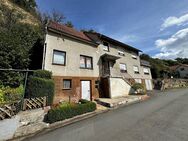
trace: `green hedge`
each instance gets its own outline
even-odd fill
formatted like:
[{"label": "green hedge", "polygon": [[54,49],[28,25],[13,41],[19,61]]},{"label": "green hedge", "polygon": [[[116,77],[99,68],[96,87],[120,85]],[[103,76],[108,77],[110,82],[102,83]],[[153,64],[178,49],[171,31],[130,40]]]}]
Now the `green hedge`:
[{"label": "green hedge", "polygon": [[49,123],[53,123],[54,122],[63,120],[74,117],[74,116],[79,115],[96,110],[96,104],[93,102],[87,101],[82,104],[70,103],[64,103],[60,105],[60,106],[53,109],[49,110],[45,117],[45,122]]},{"label": "green hedge", "polygon": [[53,80],[49,79],[40,78],[36,77],[30,76],[28,82],[26,92],[26,97],[30,98],[33,97],[40,97],[47,96],[47,105],[51,105],[53,103],[54,91],[54,84]]},{"label": "green hedge", "polygon": [[52,77],[52,72],[45,70],[36,70],[35,72],[34,70],[33,76],[36,77],[47,79],[51,79]]}]

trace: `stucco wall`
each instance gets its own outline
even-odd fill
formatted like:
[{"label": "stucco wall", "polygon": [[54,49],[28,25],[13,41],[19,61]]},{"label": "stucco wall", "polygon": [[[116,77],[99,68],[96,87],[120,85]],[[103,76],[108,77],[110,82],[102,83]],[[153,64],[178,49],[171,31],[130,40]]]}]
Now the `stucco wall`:
[{"label": "stucco wall", "polygon": [[[99,46],[99,53],[102,55],[106,53],[107,54],[108,54],[120,57],[120,59],[117,59],[111,70],[111,76],[114,77],[122,77],[122,76],[126,78],[133,78],[148,79],[152,79],[151,74],[149,66],[148,68],[150,73],[148,74],[150,75],[145,75],[143,71],[143,69],[144,67],[140,65],[140,59],[139,55],[135,52],[127,50],[122,47],[115,46],[111,44],[110,43],[110,47],[109,52],[103,50],[103,46],[101,43]],[[120,72],[120,68],[119,64],[122,63],[126,64],[127,69],[127,73],[122,73]],[[133,70],[133,66],[138,66],[140,74],[135,74]],[[118,54],[118,51],[123,51],[125,54],[125,56],[122,56]],[[133,59],[132,56],[133,55],[137,56],[137,59]]]},{"label": "stucco wall", "polygon": [[127,83],[121,78],[109,78],[110,80],[110,98],[121,96],[126,96],[133,91],[130,85]]},{"label": "stucco wall", "polygon": [[[141,66],[140,73],[142,79],[152,79],[151,72],[150,68],[145,66]],[[149,74],[144,74],[144,68],[147,68],[149,70]]]},{"label": "stucco wall", "polygon": [[[97,53],[97,47],[91,45],[75,40],[71,39],[67,37],[52,33],[48,33],[46,36],[46,49],[45,64],[44,69],[47,70],[52,71],[54,76],[81,76],[98,77],[99,75],[99,70],[98,63],[99,53]],[[66,53],[66,66],[57,65],[53,65],[52,63],[53,55],[53,51],[54,49],[67,52]],[[92,70],[86,69],[81,69],[80,66],[80,55],[84,55],[89,56],[93,58],[93,68]]]},{"label": "stucco wall", "polygon": [[[143,66],[140,66],[140,58],[136,52],[130,51],[118,46],[113,46],[115,45],[110,44],[110,51],[108,52],[103,50],[103,46],[102,43],[97,47],[75,40],[56,34],[52,33],[48,33],[46,39],[46,45],[47,43],[46,50],[45,65],[45,69],[48,70],[52,71],[54,76],[72,76],[93,77],[97,77],[99,76],[99,72],[102,68],[99,68],[102,63],[100,57],[101,56],[106,53],[112,55],[114,55],[120,57],[120,59],[117,59],[111,70],[111,76],[114,77],[120,77],[131,78],[148,79],[152,79],[151,76],[151,71],[149,75],[145,75],[143,71]],[[54,65],[52,65],[53,52],[53,48],[54,49],[67,52],[66,53],[66,66]],[[92,56],[93,60],[93,70],[84,69],[80,69],[80,55]],[[121,74],[119,64],[122,63],[126,64],[127,69],[127,73],[122,73]],[[135,74],[133,70],[134,65],[138,66],[140,74]],[[121,56],[118,54],[118,50],[125,52],[125,56]],[[133,55],[137,56],[137,59],[133,59],[132,56]],[[149,70],[150,71],[150,67]]]}]

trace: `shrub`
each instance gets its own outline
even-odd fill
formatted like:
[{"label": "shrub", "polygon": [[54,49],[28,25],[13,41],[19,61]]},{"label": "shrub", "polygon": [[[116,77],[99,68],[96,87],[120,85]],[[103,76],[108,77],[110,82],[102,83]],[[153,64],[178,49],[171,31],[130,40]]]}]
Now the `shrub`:
[{"label": "shrub", "polygon": [[88,103],[89,101],[85,99],[81,99],[78,101],[82,104]]},{"label": "shrub", "polygon": [[60,105],[60,106],[53,109],[49,110],[45,117],[45,121],[49,123],[53,123],[54,122],[63,120],[74,117],[74,116],[79,115],[96,110],[96,104],[93,102],[87,101],[83,101],[86,102],[82,104],[70,103],[64,103]]},{"label": "shrub", "polygon": [[17,101],[21,100],[23,93],[24,90],[23,85],[20,85],[20,86],[16,88],[4,87],[2,86],[0,89],[0,103],[9,102]]},{"label": "shrub", "polygon": [[4,103],[4,94],[2,90],[0,88],[0,103]]},{"label": "shrub", "polygon": [[45,79],[36,77],[30,76],[28,82],[26,92],[26,96],[27,98],[36,97],[40,97],[47,96],[47,105],[51,105],[53,101],[54,93],[54,84],[53,80],[49,79]]},{"label": "shrub", "polygon": [[145,88],[143,84],[139,83],[135,83],[132,87],[135,91],[135,93],[144,94],[145,94]]},{"label": "shrub", "polygon": [[35,72],[34,70],[33,76],[36,77],[47,79],[51,79],[52,77],[52,72],[45,70],[36,70]]}]

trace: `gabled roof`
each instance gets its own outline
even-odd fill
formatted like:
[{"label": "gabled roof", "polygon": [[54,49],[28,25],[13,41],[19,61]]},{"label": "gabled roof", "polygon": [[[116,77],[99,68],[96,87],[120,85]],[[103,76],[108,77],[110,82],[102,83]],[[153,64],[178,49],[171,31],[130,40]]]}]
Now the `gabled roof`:
[{"label": "gabled roof", "polygon": [[47,24],[47,29],[52,31],[60,33],[70,37],[70,35],[73,39],[74,38],[87,42],[94,44],[97,44],[94,42],[82,32],[81,31],[77,31],[76,29],[65,26],[67,25],[60,24],[56,22],[52,21],[48,21],[50,22]]},{"label": "gabled roof", "polygon": [[97,42],[98,39],[103,40],[104,40],[108,41],[114,44],[115,45],[117,45],[125,48],[129,50],[137,51],[138,52],[142,52],[142,51],[138,49],[126,44],[119,41],[111,38],[107,36],[100,33],[94,32],[84,32],[84,34],[85,34],[94,41]]}]

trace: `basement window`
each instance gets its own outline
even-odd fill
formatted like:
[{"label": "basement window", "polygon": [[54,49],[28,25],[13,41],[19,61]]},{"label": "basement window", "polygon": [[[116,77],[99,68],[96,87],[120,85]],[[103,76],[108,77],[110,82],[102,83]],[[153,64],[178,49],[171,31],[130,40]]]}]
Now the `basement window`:
[{"label": "basement window", "polygon": [[64,79],[63,82],[63,89],[71,89],[72,85],[72,83],[71,79]]}]

